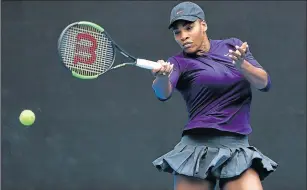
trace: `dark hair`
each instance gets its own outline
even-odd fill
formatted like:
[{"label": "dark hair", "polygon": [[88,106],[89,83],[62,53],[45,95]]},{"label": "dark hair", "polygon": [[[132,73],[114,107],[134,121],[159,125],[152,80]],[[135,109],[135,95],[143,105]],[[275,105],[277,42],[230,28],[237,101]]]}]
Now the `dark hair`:
[{"label": "dark hair", "polygon": [[178,20],[173,23],[172,24],[170,27],[171,30],[173,30],[175,26],[176,26],[178,22],[183,22],[184,24],[184,25],[193,23],[197,21],[197,20],[193,22],[193,21],[182,20]]}]

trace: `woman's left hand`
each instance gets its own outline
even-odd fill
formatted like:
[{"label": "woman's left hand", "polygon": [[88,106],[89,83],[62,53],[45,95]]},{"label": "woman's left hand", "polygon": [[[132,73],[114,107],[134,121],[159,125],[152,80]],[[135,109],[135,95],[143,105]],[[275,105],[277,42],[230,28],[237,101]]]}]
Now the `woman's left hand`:
[{"label": "woman's left hand", "polygon": [[233,62],[236,66],[237,68],[241,68],[241,65],[244,63],[246,50],[247,50],[248,46],[247,42],[245,42],[240,46],[242,47],[236,46],[237,51],[229,50],[229,56],[233,61]]}]

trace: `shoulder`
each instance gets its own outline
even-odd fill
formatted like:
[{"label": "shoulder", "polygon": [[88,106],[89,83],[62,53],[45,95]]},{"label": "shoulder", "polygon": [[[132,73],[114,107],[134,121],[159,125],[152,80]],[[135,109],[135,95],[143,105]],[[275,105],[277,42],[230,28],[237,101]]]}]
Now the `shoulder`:
[{"label": "shoulder", "polygon": [[169,61],[174,61],[179,62],[177,61],[181,59],[184,58],[184,56],[183,52],[179,52],[173,55],[168,58]]},{"label": "shoulder", "polygon": [[169,58],[166,60],[172,64],[174,64],[175,67],[182,71],[184,67],[185,69],[186,65],[186,58],[183,53],[184,52],[179,52],[175,54],[169,57]]},{"label": "shoulder", "polygon": [[235,46],[237,45],[241,46],[243,43],[241,39],[234,37],[229,37],[231,38],[227,38],[216,40],[211,40],[211,42],[217,45],[223,45],[223,44]]}]

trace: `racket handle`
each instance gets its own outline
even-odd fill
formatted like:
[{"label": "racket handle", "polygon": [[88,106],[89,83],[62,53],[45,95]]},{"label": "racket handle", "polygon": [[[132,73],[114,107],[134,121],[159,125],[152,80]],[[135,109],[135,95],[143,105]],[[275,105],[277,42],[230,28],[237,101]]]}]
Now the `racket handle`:
[{"label": "racket handle", "polygon": [[159,63],[143,59],[137,59],[136,64],[136,66],[143,68],[152,70],[153,69],[159,69],[161,66]]}]

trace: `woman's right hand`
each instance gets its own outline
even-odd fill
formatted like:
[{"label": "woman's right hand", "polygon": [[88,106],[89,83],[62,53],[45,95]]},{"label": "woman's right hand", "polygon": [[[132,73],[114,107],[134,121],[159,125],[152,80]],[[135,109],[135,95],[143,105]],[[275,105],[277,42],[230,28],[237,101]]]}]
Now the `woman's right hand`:
[{"label": "woman's right hand", "polygon": [[166,62],[162,60],[158,60],[157,63],[161,64],[161,68],[157,69],[153,69],[152,72],[155,77],[165,76],[169,76],[173,69],[173,64],[171,64],[168,62]]}]

